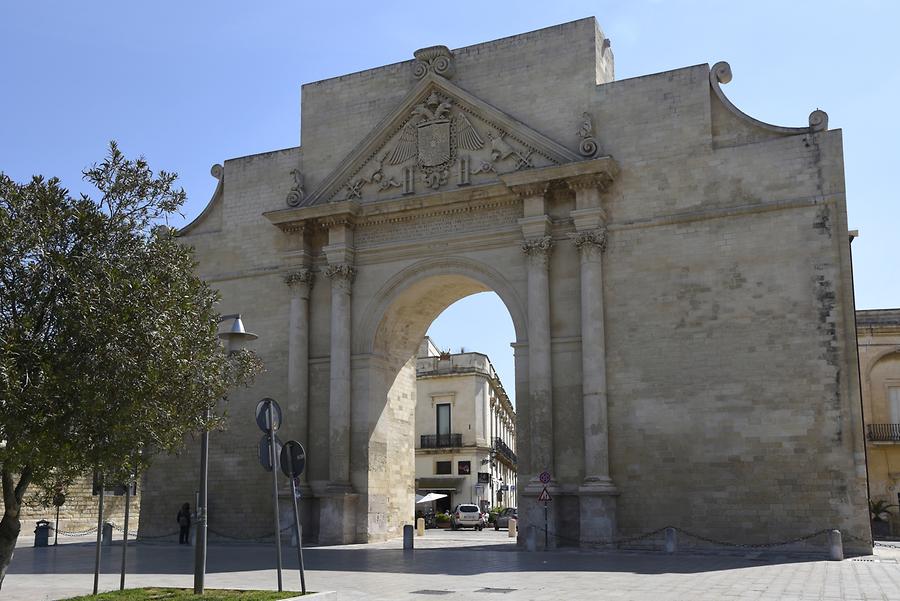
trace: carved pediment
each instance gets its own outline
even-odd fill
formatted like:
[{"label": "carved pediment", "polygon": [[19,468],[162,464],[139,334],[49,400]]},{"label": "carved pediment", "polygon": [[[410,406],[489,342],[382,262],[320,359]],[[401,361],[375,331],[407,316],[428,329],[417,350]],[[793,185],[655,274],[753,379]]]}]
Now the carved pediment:
[{"label": "carved pediment", "polygon": [[576,154],[456,86],[439,75],[430,73],[421,80],[397,109],[379,124],[303,204],[309,205],[348,200],[366,202],[495,182],[500,175],[528,169],[554,166],[583,159]]}]

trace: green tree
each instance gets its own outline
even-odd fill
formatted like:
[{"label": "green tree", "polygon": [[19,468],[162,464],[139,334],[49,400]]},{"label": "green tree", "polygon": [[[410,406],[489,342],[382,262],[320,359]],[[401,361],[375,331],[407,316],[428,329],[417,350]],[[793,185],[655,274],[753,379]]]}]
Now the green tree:
[{"label": "green tree", "polygon": [[[188,434],[216,426],[224,416],[216,412],[217,403],[231,388],[248,383],[261,367],[256,356],[244,350],[226,357],[217,338],[217,294],[195,275],[192,249],[178,241],[173,230],[156,226],[185,202],[184,191],[175,187],[176,174],[161,171],[155,175],[143,158],[127,160],[113,141],[106,159],[83,172],[85,179],[98,189],[97,198],[71,196],[56,180],[36,176],[27,184],[16,183],[0,172],[0,446],[3,516],[0,522],[0,586],[10,562],[21,526],[19,515],[27,491],[47,499],[55,490],[96,469],[119,482],[144,470],[155,454],[179,450]],[[209,408],[213,418],[203,418]]]}]

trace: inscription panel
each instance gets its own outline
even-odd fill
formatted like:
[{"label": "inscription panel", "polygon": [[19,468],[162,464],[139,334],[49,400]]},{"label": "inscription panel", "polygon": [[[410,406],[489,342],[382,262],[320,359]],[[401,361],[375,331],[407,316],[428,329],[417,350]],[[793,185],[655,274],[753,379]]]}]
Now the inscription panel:
[{"label": "inscription panel", "polygon": [[354,238],[356,245],[360,247],[396,242],[404,242],[438,238],[444,238],[492,230],[506,226],[517,226],[517,221],[523,215],[519,202],[511,202],[484,208],[464,210],[456,212],[444,212],[419,216],[402,220],[394,220],[370,224],[359,224]]}]

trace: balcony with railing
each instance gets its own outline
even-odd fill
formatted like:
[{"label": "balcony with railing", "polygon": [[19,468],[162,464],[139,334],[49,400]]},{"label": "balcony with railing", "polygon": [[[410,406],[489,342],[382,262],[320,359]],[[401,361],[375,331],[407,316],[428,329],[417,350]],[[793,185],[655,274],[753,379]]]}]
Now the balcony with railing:
[{"label": "balcony with railing", "polygon": [[504,458],[513,465],[516,465],[517,461],[517,456],[507,444],[499,437],[495,437],[494,442],[494,448],[498,455]]},{"label": "balcony with railing", "polygon": [[420,436],[420,448],[424,449],[453,448],[462,446],[462,434],[458,433],[452,433],[450,434],[424,434]]},{"label": "balcony with railing", "polygon": [[900,424],[896,423],[887,423],[883,424],[867,424],[867,440],[874,442],[896,442],[900,443]]}]

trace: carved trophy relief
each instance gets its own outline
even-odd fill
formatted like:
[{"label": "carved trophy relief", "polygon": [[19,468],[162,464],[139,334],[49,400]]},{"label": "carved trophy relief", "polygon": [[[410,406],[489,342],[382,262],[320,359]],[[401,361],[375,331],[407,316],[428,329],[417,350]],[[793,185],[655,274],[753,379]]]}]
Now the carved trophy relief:
[{"label": "carved trophy relief", "polygon": [[450,185],[463,186],[491,181],[498,174],[555,164],[554,160],[517,139],[514,135],[437,91],[432,91],[425,97],[424,101],[414,106],[406,119],[363,167],[345,183],[342,199],[361,199],[366,196],[377,198],[389,198],[398,192],[402,195],[414,194],[418,185],[428,190],[438,190]]}]

